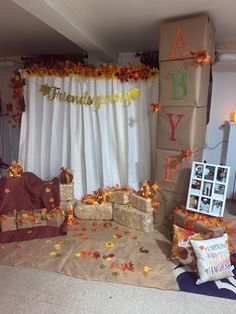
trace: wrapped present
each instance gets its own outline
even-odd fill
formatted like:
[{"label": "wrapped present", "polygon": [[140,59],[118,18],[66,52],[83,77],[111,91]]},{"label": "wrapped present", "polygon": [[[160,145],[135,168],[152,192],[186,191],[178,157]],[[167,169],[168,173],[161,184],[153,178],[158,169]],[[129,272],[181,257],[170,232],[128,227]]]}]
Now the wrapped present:
[{"label": "wrapped present", "polygon": [[153,212],[152,201],[152,199],[150,198],[144,198],[138,195],[134,194],[130,195],[130,202],[133,207],[140,210],[144,212],[151,213]]},{"label": "wrapped present", "polygon": [[92,205],[87,204],[83,203],[80,201],[78,201],[75,206],[74,209],[74,215],[79,219],[94,220],[98,219],[99,220],[112,220],[113,218],[113,204],[108,202],[103,204],[100,204],[96,203]]},{"label": "wrapped present", "polygon": [[74,184],[72,181],[71,183],[65,184],[60,184],[60,199],[62,202],[69,201],[73,201],[75,197],[74,196]]},{"label": "wrapped present", "polygon": [[121,204],[126,204],[130,203],[130,193],[127,191],[122,190],[118,191],[114,191],[109,194],[108,197],[109,202]]},{"label": "wrapped present", "polygon": [[201,161],[202,151],[197,152],[189,155],[189,157],[184,155],[181,151],[168,150],[156,149],[156,160],[155,177],[155,181],[158,185],[160,189],[177,193],[184,193],[188,190],[192,164],[193,160],[196,161]]},{"label": "wrapped present", "polygon": [[38,210],[26,211],[22,211],[17,213],[17,225],[18,229],[33,228],[33,227],[46,226],[46,221],[43,213],[41,209],[36,209]]},{"label": "wrapped present", "polygon": [[1,232],[17,230],[16,216],[12,213],[5,215],[0,215],[0,230]]},{"label": "wrapped present", "polygon": [[184,60],[170,61],[160,62],[160,97],[161,111],[165,107],[203,107],[207,106],[208,97],[208,93],[210,73],[210,64],[202,66],[200,65],[196,65],[194,59],[182,59]]},{"label": "wrapped present", "polygon": [[[212,61],[214,61],[215,53],[215,29],[212,22],[208,16],[201,16],[197,17],[162,23],[160,27],[160,45],[159,57],[160,61],[169,60],[183,59],[190,58],[194,58],[193,52],[197,53],[198,51],[203,50],[207,50]],[[209,61],[205,57],[206,63]]]},{"label": "wrapped present", "polygon": [[127,227],[137,230],[137,231],[148,232],[153,230],[153,212],[147,213],[144,212],[132,207],[128,206],[129,205],[114,204],[114,209],[113,220],[118,223]]},{"label": "wrapped present", "polygon": [[185,190],[185,193],[176,193],[168,191],[163,190],[159,190],[158,193],[158,200],[160,204],[156,211],[154,211],[154,225],[157,226],[168,225],[171,230],[172,226],[172,223],[173,213],[176,208],[177,207],[182,205],[180,204],[184,204],[186,203],[187,195]]},{"label": "wrapped present", "polygon": [[207,115],[207,107],[198,108],[188,107],[188,103],[186,102],[186,107],[163,107],[158,116],[157,146],[160,149],[171,150],[171,151],[183,149],[188,149],[194,152],[198,151],[203,149],[205,144],[206,119]]},{"label": "wrapped present", "polygon": [[[204,233],[211,233],[213,238],[214,237],[219,237],[223,235],[225,231],[225,228],[222,223],[222,226],[216,226],[209,222],[205,222],[201,220],[195,220],[190,216],[189,216],[183,211],[177,208],[174,212],[173,220],[175,225],[176,225],[183,228],[191,230],[195,232]],[[201,215],[205,216],[202,214],[201,214]]]},{"label": "wrapped present", "polygon": [[64,211],[59,208],[56,208],[50,211],[45,214],[46,224],[47,226],[60,227],[65,221],[65,215]]}]

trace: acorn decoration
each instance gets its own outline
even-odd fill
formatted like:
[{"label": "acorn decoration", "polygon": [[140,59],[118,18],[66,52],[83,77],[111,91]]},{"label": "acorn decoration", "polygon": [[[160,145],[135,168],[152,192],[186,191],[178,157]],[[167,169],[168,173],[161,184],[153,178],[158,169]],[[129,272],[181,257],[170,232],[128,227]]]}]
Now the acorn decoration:
[{"label": "acorn decoration", "polygon": [[15,162],[17,161],[12,161],[9,166],[7,170],[9,178],[10,177],[20,177],[23,172],[23,168],[22,164]]},{"label": "acorn decoration", "polygon": [[59,175],[60,183],[64,184],[68,184],[72,182],[73,178],[73,175],[71,170],[66,169],[63,167],[62,167]]}]

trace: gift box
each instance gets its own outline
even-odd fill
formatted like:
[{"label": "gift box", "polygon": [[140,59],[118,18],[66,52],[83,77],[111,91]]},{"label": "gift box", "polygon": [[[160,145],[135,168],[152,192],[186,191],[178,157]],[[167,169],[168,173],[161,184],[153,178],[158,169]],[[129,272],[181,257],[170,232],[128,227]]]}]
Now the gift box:
[{"label": "gift box", "polygon": [[201,233],[212,233],[211,237],[220,237],[224,234],[225,230],[225,228],[220,226],[214,226],[213,224],[209,223],[204,223],[203,221],[197,220],[192,219],[192,218],[187,216],[184,212],[178,209],[174,210],[173,222],[176,226],[177,225],[182,228],[189,229],[193,230],[194,232]]},{"label": "gift box", "polygon": [[1,232],[17,230],[17,227],[16,218],[13,214],[10,214],[6,215],[0,215],[0,230]]},{"label": "gift box", "polygon": [[75,206],[74,209],[74,214],[78,219],[95,220],[112,220],[113,218],[113,204],[108,202],[109,203],[99,204],[97,203],[92,205],[86,204],[84,204],[80,201],[78,201]]},{"label": "gift box", "polygon": [[17,214],[17,225],[18,229],[33,228],[33,227],[46,226],[46,221],[41,209],[37,209],[39,210],[27,211],[22,211],[18,213]]},{"label": "gift box", "polygon": [[185,193],[176,193],[168,191],[162,190],[158,190],[158,194],[157,195],[159,203],[160,203],[158,208],[154,213],[154,225],[156,226],[160,226],[168,224],[171,228],[172,224],[172,221],[173,213],[176,208],[177,207],[183,204],[186,204],[187,194]]},{"label": "gift box", "polygon": [[71,183],[65,184],[60,184],[60,200],[64,202],[65,201],[70,201],[74,200],[75,196],[74,198],[74,184],[72,181]]},{"label": "gift box", "polygon": [[128,207],[127,205],[115,204],[114,205],[114,211],[113,220],[118,223],[127,227],[137,230],[137,231],[148,232],[153,230],[153,212],[149,213],[146,213],[137,209],[132,207]]},{"label": "gift box", "polygon": [[108,198],[109,202],[121,204],[128,204],[130,201],[130,193],[126,191],[113,191],[115,192],[111,192],[108,196]]},{"label": "gift box", "polygon": [[56,208],[50,211],[45,214],[46,224],[48,226],[59,227],[64,223],[65,219],[65,215],[64,211],[59,208]]},{"label": "gift box", "polygon": [[179,151],[156,149],[156,154],[155,177],[155,181],[158,185],[161,190],[169,191],[177,193],[186,193],[188,190],[192,164],[193,161],[201,161],[202,151],[197,152],[193,154],[185,159],[184,158],[183,154]]},{"label": "gift box", "polygon": [[152,201],[150,198],[144,198],[135,194],[131,194],[130,197],[130,202],[133,207],[144,212],[151,213],[149,212],[153,212]]},{"label": "gift box", "polygon": [[186,106],[187,107],[162,107],[161,111],[158,114],[157,148],[175,151],[173,150],[187,149],[195,152],[203,149],[205,144],[206,121],[207,113],[207,107],[199,108],[190,107]]},{"label": "gift box", "polygon": [[215,29],[212,22],[208,16],[201,16],[197,17],[168,22],[161,24],[160,29],[160,44],[159,57],[160,61],[169,60],[180,59],[184,59],[193,57],[191,51],[197,52],[202,49],[206,49],[209,53],[212,60],[214,62],[215,52]]},{"label": "gift box", "polygon": [[210,71],[210,64],[206,64],[202,65],[196,64],[193,59],[183,59],[185,60],[170,61],[160,62],[160,102],[161,106],[184,106],[199,107],[203,107],[207,106]]}]

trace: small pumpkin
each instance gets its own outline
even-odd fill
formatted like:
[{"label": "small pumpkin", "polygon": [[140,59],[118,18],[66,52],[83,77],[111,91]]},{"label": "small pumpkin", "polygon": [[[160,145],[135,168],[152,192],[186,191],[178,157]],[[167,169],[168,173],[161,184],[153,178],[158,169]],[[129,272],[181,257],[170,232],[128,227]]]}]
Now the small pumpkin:
[{"label": "small pumpkin", "polygon": [[60,183],[65,184],[71,183],[73,179],[73,175],[71,171],[71,170],[66,169],[63,167],[62,166],[59,177],[60,181]]}]

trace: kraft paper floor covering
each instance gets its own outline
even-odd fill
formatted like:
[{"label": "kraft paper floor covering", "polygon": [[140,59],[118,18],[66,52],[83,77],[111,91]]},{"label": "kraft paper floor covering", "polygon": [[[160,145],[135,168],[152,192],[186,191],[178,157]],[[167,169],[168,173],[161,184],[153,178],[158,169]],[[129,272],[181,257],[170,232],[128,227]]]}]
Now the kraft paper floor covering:
[{"label": "kraft paper floor covering", "polygon": [[80,224],[73,224],[70,228],[67,235],[52,238],[38,239],[29,241],[0,244],[0,264],[5,265],[30,267],[63,274],[83,279],[105,281],[171,290],[179,291],[179,288],[174,273],[174,265],[168,259],[171,244],[166,236],[158,231],[154,231],[149,233],[141,233],[116,224],[114,222],[80,221]]}]

